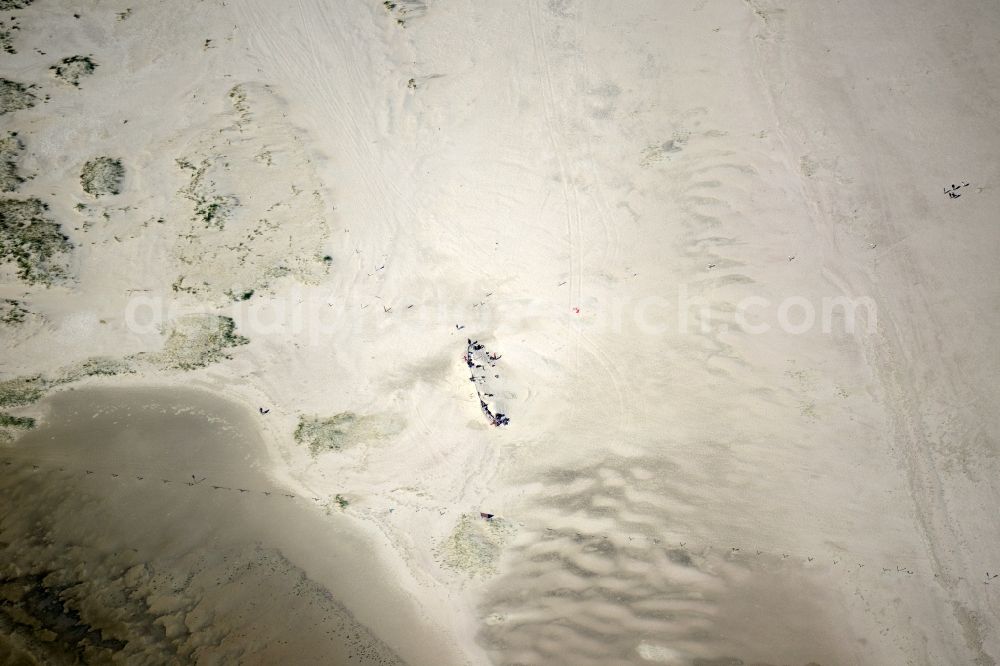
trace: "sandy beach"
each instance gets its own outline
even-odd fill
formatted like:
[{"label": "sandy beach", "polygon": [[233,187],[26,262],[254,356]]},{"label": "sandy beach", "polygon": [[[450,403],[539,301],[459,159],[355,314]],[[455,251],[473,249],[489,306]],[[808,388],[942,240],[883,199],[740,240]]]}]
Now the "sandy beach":
[{"label": "sandy beach", "polygon": [[158,2],[0,1],[0,464],[0,662],[21,663],[699,664],[995,664],[1000,657],[1000,473],[1000,305],[996,99],[1000,91],[1000,10],[979,2],[841,2],[529,0],[520,4],[345,0]]}]

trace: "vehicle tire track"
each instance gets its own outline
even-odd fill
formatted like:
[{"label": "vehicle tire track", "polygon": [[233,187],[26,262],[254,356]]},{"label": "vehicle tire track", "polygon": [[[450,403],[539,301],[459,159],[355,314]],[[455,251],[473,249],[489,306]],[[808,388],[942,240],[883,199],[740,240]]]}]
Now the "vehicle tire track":
[{"label": "vehicle tire track", "polygon": [[568,308],[579,307],[581,295],[582,265],[579,245],[580,241],[580,212],[579,193],[567,167],[565,153],[557,126],[561,122],[555,102],[556,97],[552,79],[552,72],[539,9],[537,0],[532,0],[528,10],[532,42],[535,58],[542,76],[542,90],[543,106],[547,131],[551,145],[559,167],[561,185],[566,208],[566,219],[568,246],[570,255]]}]

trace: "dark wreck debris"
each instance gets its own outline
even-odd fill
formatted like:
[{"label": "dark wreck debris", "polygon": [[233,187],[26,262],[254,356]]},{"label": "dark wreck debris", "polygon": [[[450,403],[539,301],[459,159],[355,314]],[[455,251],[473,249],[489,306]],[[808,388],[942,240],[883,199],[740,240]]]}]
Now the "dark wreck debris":
[{"label": "dark wreck debris", "polygon": [[[470,371],[470,379],[476,386],[477,393],[482,411],[493,426],[497,427],[509,425],[510,421],[508,416],[498,410],[495,414],[484,398],[494,398],[494,393],[485,392],[487,373],[486,367],[494,368],[500,356],[494,353],[488,352],[483,345],[476,341],[467,338],[467,351],[463,358]],[[494,378],[499,378],[499,374],[494,374]]]},{"label": "dark wreck debris", "polygon": [[956,199],[961,197],[961,195],[958,191],[959,189],[970,186],[968,182],[964,182],[959,185],[953,183],[948,187],[944,188],[944,192],[948,197],[952,199]]}]

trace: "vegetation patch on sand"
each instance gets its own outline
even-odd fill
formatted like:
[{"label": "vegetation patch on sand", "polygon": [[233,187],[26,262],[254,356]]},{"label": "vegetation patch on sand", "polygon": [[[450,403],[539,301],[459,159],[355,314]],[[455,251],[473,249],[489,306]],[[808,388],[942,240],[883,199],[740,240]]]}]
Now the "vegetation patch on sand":
[{"label": "vegetation patch on sand", "polygon": [[14,35],[20,28],[15,16],[10,16],[9,22],[0,18],[0,49],[9,54],[16,54],[17,50],[14,46]]},{"label": "vegetation patch on sand", "polygon": [[82,187],[85,192],[95,197],[119,194],[124,176],[124,168],[120,160],[105,156],[101,156],[90,160],[85,163],[82,169],[80,178]]},{"label": "vegetation patch on sand", "polygon": [[0,0],[0,10],[7,11],[9,10],[22,9],[32,4],[33,0]]},{"label": "vegetation patch on sand", "polygon": [[235,323],[231,317],[208,314],[194,314],[181,317],[173,323],[162,351],[152,357],[165,367],[186,370],[200,368],[221,360],[232,358],[226,353],[227,349],[247,344],[250,340],[235,333]]},{"label": "vegetation patch on sand", "polygon": [[362,442],[382,439],[397,434],[402,429],[393,417],[366,415],[359,415],[353,412],[343,412],[329,417],[301,416],[297,427],[293,434],[295,441],[308,447],[311,454],[315,456],[328,451],[341,451]]},{"label": "vegetation patch on sand", "polygon": [[237,85],[231,88],[228,95],[234,110],[239,117],[237,125],[241,127],[247,124],[251,119],[251,111],[245,86]]},{"label": "vegetation patch on sand", "polygon": [[37,97],[29,91],[31,87],[5,78],[0,78],[0,115],[15,111],[33,107],[37,102]]},{"label": "vegetation patch on sand", "polygon": [[[135,372],[128,360],[117,359],[109,357],[93,357],[79,363],[62,368],[52,376],[32,375],[17,377],[0,382],[0,408],[20,407],[37,402],[49,391],[61,385],[78,381],[91,376],[108,376]],[[19,417],[0,412],[0,442],[8,442],[13,440],[14,436],[12,429],[25,430],[35,427],[35,419],[28,417]]]},{"label": "vegetation patch on sand", "polygon": [[0,413],[0,427],[6,428],[8,427],[23,430],[34,428],[36,424],[35,419],[30,417],[20,417],[4,413]]},{"label": "vegetation patch on sand", "polygon": [[117,359],[109,357],[93,357],[84,361],[59,369],[51,378],[39,374],[22,376],[0,381],[0,408],[17,407],[31,404],[43,397],[48,390],[92,376],[109,376],[135,372],[128,360]]},{"label": "vegetation patch on sand", "polygon": [[24,305],[21,301],[14,299],[3,299],[0,303],[0,323],[11,326],[22,324],[31,313]]},{"label": "vegetation patch on sand", "polygon": [[7,192],[14,192],[26,180],[19,174],[18,162],[24,147],[16,132],[8,132],[0,138],[0,191]]},{"label": "vegetation patch on sand", "polygon": [[688,140],[688,134],[683,132],[675,132],[673,138],[658,144],[647,146],[643,151],[640,163],[642,167],[648,168],[670,159],[671,155],[682,151]]},{"label": "vegetation patch on sand", "polygon": [[194,205],[194,221],[199,222],[206,228],[213,227],[220,230],[224,228],[226,220],[239,205],[239,200],[233,195],[218,195],[215,190],[215,182],[206,177],[206,173],[212,165],[212,161],[204,158],[197,166],[187,160],[181,159],[176,161],[180,168],[189,173],[189,184],[180,190],[180,194],[191,201]]},{"label": "vegetation patch on sand", "polygon": [[0,413],[0,444],[5,444],[13,442],[16,438],[17,431],[25,431],[34,428],[36,424],[34,419],[30,417],[20,417],[4,413]]},{"label": "vegetation patch on sand", "polygon": [[90,56],[83,56],[77,55],[64,58],[54,65],[49,68],[53,73],[55,77],[78,88],[80,79],[93,73],[97,66]]},{"label": "vegetation patch on sand", "polygon": [[35,402],[43,396],[49,387],[49,383],[40,375],[31,375],[12,378],[0,382],[0,407],[15,407],[27,405]]},{"label": "vegetation patch on sand", "polygon": [[[6,408],[23,406],[34,403],[43,396],[49,387],[49,383],[40,375],[11,378],[0,382],[0,407]],[[35,419],[28,417],[20,417],[0,412],[0,443],[9,443],[15,439],[15,431],[31,429],[35,426]]]},{"label": "vegetation patch on sand", "polygon": [[473,514],[463,514],[451,534],[436,550],[436,559],[445,567],[470,576],[490,575],[496,572],[497,565],[505,545],[516,532],[515,526],[502,518],[494,516],[488,520]]},{"label": "vegetation patch on sand", "polygon": [[350,501],[341,494],[339,493],[331,497],[322,505],[326,515],[331,515],[335,510],[344,511],[350,506]]},{"label": "vegetation patch on sand", "polygon": [[183,268],[178,274],[174,289],[219,303],[243,300],[249,294],[266,292],[275,281],[288,277],[314,285],[329,272],[324,243],[329,233],[326,216],[330,208],[321,195],[322,185],[299,129],[287,123],[284,103],[267,85],[243,84],[228,89],[228,110],[220,124],[213,118],[195,140],[185,140],[186,151],[175,160],[185,181],[178,189],[176,216],[189,220],[177,235],[174,255]]},{"label": "vegetation patch on sand", "polygon": [[61,261],[64,255],[72,249],[72,245],[62,232],[60,226],[47,217],[48,206],[36,198],[24,199],[0,198],[0,262],[16,264],[17,276],[29,284],[50,284],[66,276],[67,272]]},{"label": "vegetation patch on sand", "polygon": [[135,370],[129,360],[103,356],[89,358],[82,362],[71,365],[61,369],[52,381],[53,385],[62,384],[78,381],[88,377],[97,376],[112,376],[135,373]]},{"label": "vegetation patch on sand", "polygon": [[123,358],[104,356],[96,356],[61,368],[49,375],[44,376],[40,374],[23,376],[0,381],[0,408],[20,407],[34,403],[43,397],[49,390],[90,377],[106,377],[136,373],[136,363],[147,361],[167,368],[188,370],[203,367],[229,356],[225,354],[225,349],[248,343],[247,339],[235,333],[235,324],[231,318],[217,315],[199,314],[179,318],[173,325],[163,349],[159,352],[137,354]]}]

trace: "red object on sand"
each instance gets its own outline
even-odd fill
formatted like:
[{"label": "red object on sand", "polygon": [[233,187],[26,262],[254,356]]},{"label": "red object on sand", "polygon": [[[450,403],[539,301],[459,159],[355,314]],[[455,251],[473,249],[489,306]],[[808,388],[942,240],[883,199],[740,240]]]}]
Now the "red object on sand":
[{"label": "red object on sand", "polygon": [[580,313],[580,309],[578,307],[574,307],[573,309],[574,313],[578,314]]}]

